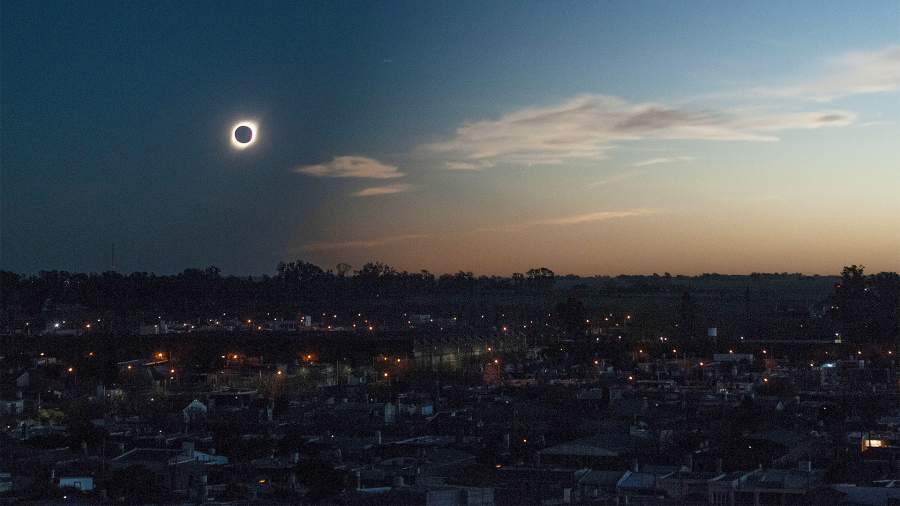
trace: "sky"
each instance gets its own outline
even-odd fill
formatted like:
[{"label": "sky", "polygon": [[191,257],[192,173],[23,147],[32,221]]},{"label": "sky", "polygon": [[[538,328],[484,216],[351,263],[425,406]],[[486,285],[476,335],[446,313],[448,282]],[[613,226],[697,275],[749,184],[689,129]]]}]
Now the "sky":
[{"label": "sky", "polygon": [[[798,272],[832,274],[849,264],[864,264],[870,272],[900,269],[900,5],[896,2],[734,2],[503,2],[3,2],[0,17],[0,268],[25,273],[54,269],[95,272],[110,270],[114,245],[116,270],[168,273],[215,264],[227,274],[271,274],[279,261],[307,260],[329,269],[341,261],[356,267],[376,259],[403,270],[507,275],[543,265],[561,274]],[[243,121],[257,125],[253,145],[236,150],[230,141],[234,126]]]}]

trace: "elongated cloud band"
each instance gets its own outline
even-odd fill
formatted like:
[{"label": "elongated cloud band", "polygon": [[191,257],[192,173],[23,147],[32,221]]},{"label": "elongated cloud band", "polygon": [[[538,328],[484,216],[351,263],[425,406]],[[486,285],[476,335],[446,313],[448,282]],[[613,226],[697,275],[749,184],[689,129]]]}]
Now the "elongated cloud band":
[{"label": "elongated cloud band", "polygon": [[372,239],[332,242],[318,242],[307,244],[301,247],[302,250],[311,252],[349,249],[372,248],[409,240],[428,238],[430,236],[426,234],[409,234]]},{"label": "elongated cloud band", "polygon": [[405,192],[410,190],[413,188],[411,184],[405,183],[398,183],[394,184],[366,188],[353,193],[351,195],[358,197],[366,197],[395,194]]},{"label": "elongated cloud band", "polygon": [[636,209],[613,211],[602,211],[583,213],[553,218],[544,219],[496,227],[479,228],[475,232],[515,232],[534,227],[543,226],[569,226],[627,218],[645,216],[658,214],[662,211],[655,209],[640,208]]},{"label": "elongated cloud band", "polygon": [[670,163],[678,162],[687,161],[693,160],[693,157],[685,156],[677,156],[675,157],[659,157],[641,161],[634,164],[634,167],[644,167],[654,165]]},{"label": "elongated cloud band", "polygon": [[399,171],[397,166],[385,164],[374,159],[360,156],[337,156],[327,163],[303,166],[294,169],[295,172],[318,177],[345,178],[386,179],[404,177],[404,173]]},{"label": "elongated cloud band", "polygon": [[845,53],[829,60],[826,71],[816,77],[780,87],[765,87],[753,89],[756,95],[789,98],[803,98],[821,101],[826,101],[849,95],[886,92],[900,89],[900,43],[875,51],[858,51]]},{"label": "elongated cloud band", "polygon": [[648,139],[771,141],[779,140],[772,133],[784,130],[844,126],[854,121],[855,115],[851,112],[835,110],[778,114],[738,111],[683,110],[657,103],[632,103],[614,96],[586,94],[574,97],[556,105],[520,109],[493,120],[484,120],[467,123],[458,128],[452,138],[423,146],[425,151],[452,159],[446,166],[456,169],[481,169],[500,163],[537,164],[557,164],[574,160],[596,160],[604,158],[615,142]]},{"label": "elongated cloud band", "polygon": [[[626,218],[658,214],[660,210],[650,209],[632,209],[620,211],[604,211],[585,213],[540,220],[494,228],[481,228],[471,231],[476,233],[481,232],[516,232],[527,228],[539,226],[568,226]],[[316,242],[307,244],[300,247],[302,251],[313,252],[352,249],[366,249],[379,247],[399,242],[436,237],[430,234],[407,234],[372,239],[326,242]]]},{"label": "elongated cloud band", "polygon": [[623,218],[649,215],[658,213],[658,211],[653,209],[633,209],[622,211],[604,211],[585,213],[550,219],[540,220],[531,222],[531,225],[575,225]]}]

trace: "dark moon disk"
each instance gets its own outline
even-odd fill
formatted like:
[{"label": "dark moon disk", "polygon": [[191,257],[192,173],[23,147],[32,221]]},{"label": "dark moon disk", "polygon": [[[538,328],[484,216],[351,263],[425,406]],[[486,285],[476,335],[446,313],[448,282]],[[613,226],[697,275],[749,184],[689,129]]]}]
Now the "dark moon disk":
[{"label": "dark moon disk", "polygon": [[248,143],[252,140],[253,132],[251,128],[247,126],[240,126],[234,130],[234,136],[239,143],[244,144]]}]

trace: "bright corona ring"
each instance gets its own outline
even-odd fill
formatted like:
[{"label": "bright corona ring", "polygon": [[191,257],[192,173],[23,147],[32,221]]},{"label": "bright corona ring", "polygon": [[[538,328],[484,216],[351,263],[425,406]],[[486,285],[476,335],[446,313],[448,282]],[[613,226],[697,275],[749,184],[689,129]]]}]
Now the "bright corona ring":
[{"label": "bright corona ring", "polygon": [[248,148],[256,142],[258,135],[258,127],[256,123],[251,121],[243,121],[234,125],[231,130],[230,137],[232,146],[236,149],[242,150]]}]

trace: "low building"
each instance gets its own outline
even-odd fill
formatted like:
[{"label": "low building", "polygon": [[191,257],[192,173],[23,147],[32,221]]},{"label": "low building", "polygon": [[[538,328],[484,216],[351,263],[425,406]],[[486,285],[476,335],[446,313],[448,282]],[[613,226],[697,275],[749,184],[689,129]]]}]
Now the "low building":
[{"label": "low building", "polygon": [[89,492],[94,490],[94,481],[93,477],[87,476],[60,476],[58,483],[58,487],[62,489],[71,488],[83,492]]}]

